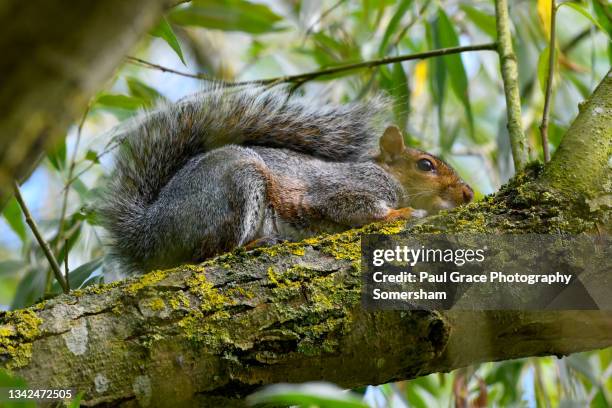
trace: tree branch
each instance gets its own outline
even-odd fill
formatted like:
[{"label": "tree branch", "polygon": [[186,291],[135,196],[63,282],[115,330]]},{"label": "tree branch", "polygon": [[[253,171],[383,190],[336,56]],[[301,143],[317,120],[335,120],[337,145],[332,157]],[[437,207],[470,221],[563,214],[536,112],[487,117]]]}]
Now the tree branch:
[{"label": "tree branch", "polygon": [[510,21],[507,0],[495,0],[496,17],[496,21],[498,36],[498,51],[505,94],[508,123],[507,125],[515,168],[517,172],[522,169],[528,163],[527,143],[522,124],[518,77],[518,69],[516,57],[513,50],[512,41],[512,36],[510,30]]},{"label": "tree branch", "polygon": [[[531,312],[500,311],[478,312],[393,311],[367,312],[361,308],[360,237],[366,233],[479,233],[582,233],[592,231],[609,216],[609,210],[591,212],[580,195],[587,184],[592,192],[609,189],[608,179],[585,172],[586,167],[597,167],[594,174],[610,171],[603,153],[577,164],[576,157],[590,157],[592,149],[608,148],[612,142],[610,108],[612,104],[612,76],[607,76],[581,111],[543,175],[539,166],[520,173],[494,197],[425,219],[421,225],[371,225],[366,228],[248,252],[240,249],[196,266],[184,266],[120,282],[73,292],[25,310],[0,315],[0,363],[26,379],[31,388],[74,388],[85,393],[83,403],[90,406],[137,402],[142,405],[162,406],[171,401],[176,406],[243,406],[240,399],[264,384],[325,379],[347,387],[388,382],[461,367],[478,362],[550,354],[560,355],[612,345],[612,312],[591,311]],[[558,180],[571,167],[579,177],[586,175],[584,183]]]}]

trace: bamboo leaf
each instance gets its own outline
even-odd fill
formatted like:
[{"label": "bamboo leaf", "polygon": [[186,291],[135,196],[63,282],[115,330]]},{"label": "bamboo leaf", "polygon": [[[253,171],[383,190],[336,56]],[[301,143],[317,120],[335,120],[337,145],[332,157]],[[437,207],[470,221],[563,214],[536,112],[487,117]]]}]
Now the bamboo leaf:
[{"label": "bamboo leaf", "polygon": [[13,231],[17,234],[23,244],[27,241],[27,236],[25,224],[23,217],[22,212],[16,199],[13,196],[8,202],[3,211],[3,214],[7,222]]},{"label": "bamboo leaf", "polygon": [[[442,58],[433,58],[428,60],[430,76],[429,77],[429,82],[432,96],[437,108],[438,121],[440,134],[444,134],[445,127],[443,111],[446,88],[446,71],[445,60]],[[434,49],[441,48],[437,26],[438,26],[438,20],[436,19],[431,24],[426,22],[426,32],[430,49]]]},{"label": "bamboo leaf", "polygon": [[133,77],[127,77],[126,81],[130,94],[135,97],[143,100],[149,106],[153,105],[156,101],[161,100],[166,100],[166,98],[162,95],[155,89],[147,85],[141,81],[137,78]]},{"label": "bamboo leaf", "polygon": [[405,71],[401,62],[393,64],[392,72],[393,84],[391,95],[393,99],[393,107],[395,122],[405,134],[408,117],[410,112],[410,93],[408,80]]},{"label": "bamboo leaf", "polygon": [[152,30],[151,35],[156,37],[161,38],[171,47],[180,59],[184,66],[186,65],[183,54],[181,49],[180,44],[171,26],[168,22],[165,17],[162,17],[160,23]]},{"label": "bamboo leaf", "polygon": [[397,31],[397,28],[403,17],[411,5],[414,0],[402,0],[398,5],[384,33],[383,38],[379,47],[378,54],[382,56],[386,55],[387,51],[387,47],[390,39],[393,34]]},{"label": "bamboo leaf", "polygon": [[53,148],[51,148],[47,154],[47,157],[53,168],[59,171],[65,168],[66,164],[67,151],[66,142],[65,138],[61,139]]},{"label": "bamboo leaf", "polygon": [[[547,45],[541,53],[538,60],[537,73],[538,79],[542,93],[545,95],[548,76],[549,62],[549,57],[550,47]],[[559,52],[555,52],[555,59],[553,62],[556,67]],[[550,79],[554,80],[554,77]],[[553,72],[557,69],[555,68]]]},{"label": "bamboo leaf", "polygon": [[609,32],[589,13],[584,7],[579,4],[570,2],[562,2],[557,6],[558,10],[561,6],[567,6],[579,13],[588,19],[599,29],[603,32],[609,34]]},{"label": "bamboo leaf", "polygon": [[495,17],[467,4],[461,4],[460,7],[466,14],[469,19],[482,31],[487,34],[492,38],[496,38],[497,34],[495,19]]},{"label": "bamboo leaf", "polygon": [[[97,271],[101,268],[103,261],[103,257],[98,257],[91,261],[83,264],[73,270],[69,272],[69,280],[71,289],[76,289],[81,288],[87,286],[90,277]],[[53,286],[53,291],[60,291],[61,289],[57,281],[54,281]]]},{"label": "bamboo leaf", "polygon": [[281,30],[276,24],[282,19],[265,5],[252,3],[245,0],[195,0],[185,6],[176,8],[168,16],[171,22],[181,25],[205,27],[211,29],[216,29],[228,31],[241,31],[254,34],[258,34]]},{"label": "bamboo leaf", "polygon": [[608,16],[612,16],[612,4],[606,4],[597,0],[592,1],[594,13],[599,23],[605,30],[609,37],[612,38],[612,19]]},{"label": "bamboo leaf", "polygon": [[103,107],[113,108],[126,110],[133,111],[147,106],[147,101],[141,98],[133,96],[118,94],[101,94],[96,100],[96,104]]},{"label": "bamboo leaf", "polygon": [[[463,62],[459,54],[444,56],[445,65],[448,70],[451,86],[455,94],[464,106],[470,130],[469,134],[473,140],[474,137],[474,127],[473,118],[468,89],[468,81],[467,76]],[[439,16],[438,25],[440,45],[443,47],[452,47],[459,46],[459,38],[449,18],[443,10],[439,8]]]}]

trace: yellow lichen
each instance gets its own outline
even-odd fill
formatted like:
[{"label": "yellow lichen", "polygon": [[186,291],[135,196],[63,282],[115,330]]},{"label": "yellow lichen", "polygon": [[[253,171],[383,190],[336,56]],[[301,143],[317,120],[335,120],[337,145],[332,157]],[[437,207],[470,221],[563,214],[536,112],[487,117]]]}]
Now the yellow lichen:
[{"label": "yellow lichen", "polygon": [[2,324],[0,327],[0,355],[8,360],[4,367],[10,369],[17,368],[25,366],[29,363],[32,355],[32,342],[40,333],[39,327],[42,321],[33,310],[28,309],[11,312],[6,312],[2,318]]},{"label": "yellow lichen", "polygon": [[201,300],[200,309],[203,311],[211,311],[218,310],[227,303],[229,303],[229,299],[218,290],[214,288],[212,284],[208,282],[204,273],[195,273],[189,277],[186,281],[189,291],[195,295]]},{"label": "yellow lichen", "polygon": [[305,255],[305,251],[304,248],[300,247],[296,247],[298,248],[293,248],[291,251],[292,254],[296,255],[301,256]]},{"label": "yellow lichen", "polygon": [[190,304],[190,301],[186,294],[182,292],[177,292],[176,294],[171,297],[168,301],[168,302],[173,310],[177,310],[181,308],[189,308]]},{"label": "yellow lichen", "polygon": [[165,309],[165,303],[162,298],[157,297],[155,298],[149,299],[149,301],[145,303],[147,307],[154,311],[160,311]]},{"label": "yellow lichen", "polygon": [[267,271],[267,276],[270,283],[274,285],[278,285],[279,282],[278,282],[276,274],[273,267],[269,267]]},{"label": "yellow lichen", "polygon": [[164,279],[167,275],[169,271],[167,270],[157,270],[146,274],[139,278],[133,283],[128,286],[125,290],[128,294],[135,295],[139,291],[144,288],[152,286],[156,283]]}]

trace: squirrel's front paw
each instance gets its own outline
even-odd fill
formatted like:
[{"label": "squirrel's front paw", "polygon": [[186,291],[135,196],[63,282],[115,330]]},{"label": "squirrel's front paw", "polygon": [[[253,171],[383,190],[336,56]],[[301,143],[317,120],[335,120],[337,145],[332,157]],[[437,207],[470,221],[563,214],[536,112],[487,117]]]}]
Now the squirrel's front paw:
[{"label": "squirrel's front paw", "polygon": [[252,241],[244,245],[245,250],[249,251],[259,247],[267,247],[275,245],[284,242],[281,238],[267,236],[266,237],[262,237]]},{"label": "squirrel's front paw", "polygon": [[396,209],[390,209],[388,213],[385,217],[385,220],[391,221],[400,219],[421,218],[425,217],[427,215],[427,211],[419,209],[415,209],[408,207]]}]

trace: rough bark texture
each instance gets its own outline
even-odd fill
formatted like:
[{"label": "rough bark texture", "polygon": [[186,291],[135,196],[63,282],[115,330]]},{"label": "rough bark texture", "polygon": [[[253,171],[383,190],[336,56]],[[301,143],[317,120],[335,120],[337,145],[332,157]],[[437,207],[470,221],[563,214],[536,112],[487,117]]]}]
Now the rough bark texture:
[{"label": "rough bark texture", "polygon": [[67,3],[57,0],[38,2],[12,0],[0,2],[0,24],[3,34],[0,38],[0,76],[3,80],[0,92],[0,206],[7,197],[13,178],[20,178],[34,167],[44,148],[65,135],[67,126],[85,111],[89,99],[111,75],[124,56],[133,46],[156,22],[165,8],[177,0],[146,0],[134,1],[112,0],[97,0]]},{"label": "rough bark texture", "polygon": [[[430,311],[365,313],[360,307],[360,237],[362,233],[431,232],[497,232],[584,233],[609,229],[609,161],[612,140],[611,87],[612,75],[608,75],[583,108],[550,166],[543,172],[541,166],[530,166],[493,196],[447,213],[428,218],[418,225],[373,225],[362,229],[249,252],[239,250],[199,265],[154,272],[139,278],[71,293],[22,311],[4,313],[0,319],[0,364],[26,379],[32,387],[57,388],[73,387],[85,392],[84,404],[90,406],[194,406],[242,406],[241,398],[266,383],[326,380],[348,387],[400,380],[480,362],[546,354],[560,355],[612,345],[612,312],[440,312]],[[569,170],[581,175],[574,183],[563,182]],[[588,154],[594,160],[582,160]]]}]

